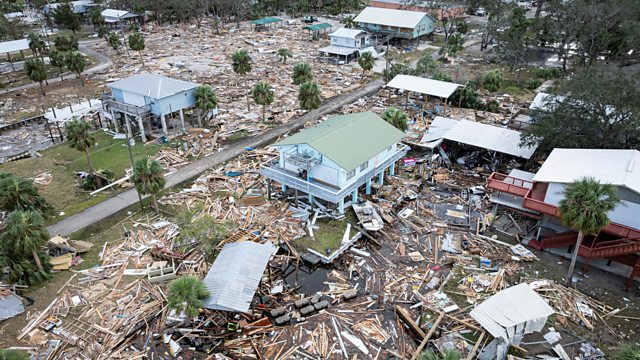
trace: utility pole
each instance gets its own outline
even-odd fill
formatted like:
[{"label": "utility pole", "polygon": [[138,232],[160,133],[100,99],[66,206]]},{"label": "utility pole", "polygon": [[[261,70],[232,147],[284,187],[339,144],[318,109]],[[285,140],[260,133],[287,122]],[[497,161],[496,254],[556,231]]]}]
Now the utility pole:
[{"label": "utility pole", "polygon": [[[131,148],[131,142],[129,136],[129,131],[125,130],[126,139],[128,151],[130,159],[132,172],[134,171],[134,161]],[[136,193],[137,193],[141,210],[144,210],[142,199],[140,192],[136,189]],[[129,120],[126,114],[124,114],[126,123],[130,121]]]}]

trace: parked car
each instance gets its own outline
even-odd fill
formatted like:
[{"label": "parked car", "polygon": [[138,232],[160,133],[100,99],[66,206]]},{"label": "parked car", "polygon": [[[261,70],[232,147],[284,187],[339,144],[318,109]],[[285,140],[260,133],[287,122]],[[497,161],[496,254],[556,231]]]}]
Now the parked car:
[{"label": "parked car", "polygon": [[475,12],[475,15],[478,16],[485,16],[486,14],[486,12],[484,8],[477,8]]},{"label": "parked car", "polygon": [[318,21],[317,17],[313,16],[307,16],[303,18],[303,22],[308,23],[313,23]]}]

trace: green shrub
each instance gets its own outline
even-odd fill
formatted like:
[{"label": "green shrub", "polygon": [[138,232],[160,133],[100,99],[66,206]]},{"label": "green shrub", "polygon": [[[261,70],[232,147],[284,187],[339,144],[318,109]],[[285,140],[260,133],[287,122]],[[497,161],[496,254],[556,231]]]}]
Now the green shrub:
[{"label": "green shrub", "polygon": [[17,350],[5,349],[0,349],[0,360],[28,360],[30,359],[30,355],[26,352]]},{"label": "green shrub", "polygon": [[614,360],[640,360],[640,346],[635,345],[627,344],[618,349],[614,354],[612,358]]},{"label": "green shrub", "polygon": [[536,89],[542,85],[542,80],[535,78],[531,78],[533,79],[529,79],[527,83],[527,88],[531,90],[535,90]]},{"label": "green shrub", "polygon": [[499,90],[504,79],[502,71],[498,69],[487,72],[484,76],[483,81],[483,87],[487,90],[494,92]]},{"label": "green shrub", "polygon": [[490,100],[487,104],[487,111],[495,113],[498,112],[499,108],[499,104],[498,101],[494,100]]},{"label": "green shrub", "polygon": [[547,80],[557,78],[561,75],[561,72],[559,68],[536,68],[533,73],[533,75],[535,78]]}]

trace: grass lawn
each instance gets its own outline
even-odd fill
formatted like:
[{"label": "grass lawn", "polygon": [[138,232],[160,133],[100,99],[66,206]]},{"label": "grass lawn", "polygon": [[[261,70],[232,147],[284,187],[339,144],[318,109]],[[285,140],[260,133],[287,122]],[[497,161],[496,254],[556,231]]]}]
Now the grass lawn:
[{"label": "grass lawn", "polygon": [[[317,219],[315,225],[319,227],[319,229],[314,229],[314,235],[315,239],[308,236],[295,240],[295,245],[298,250],[305,251],[309,248],[313,249],[323,254],[327,254],[326,249],[330,249],[332,252],[340,247],[343,236],[348,223],[344,220],[336,220],[328,218],[323,218],[321,219]],[[347,209],[345,212],[346,219],[352,223],[357,223],[357,219],[352,209]],[[350,235],[351,237],[355,235],[355,229],[352,228]]]},{"label": "grass lawn", "polygon": [[[38,185],[38,189],[48,202],[53,205],[55,215],[49,220],[52,224],[66,217],[81,211],[104,200],[112,195],[113,191],[106,191],[92,197],[88,191],[82,190],[79,186],[79,178],[75,173],[81,171],[89,171],[85,154],[69,147],[66,142],[40,152],[43,157],[26,159],[1,165],[0,170],[6,171],[25,178],[33,178],[43,173],[47,172],[53,175],[53,180],[49,185],[43,186]],[[123,177],[126,169],[130,167],[130,161],[125,139],[114,139],[109,135],[101,131],[95,132],[96,145],[91,148],[91,159],[95,169],[107,169],[113,171],[116,179]],[[131,150],[135,160],[156,154],[162,146],[150,144],[146,146],[139,142]],[[67,164],[65,165],[56,165],[53,160]],[[61,211],[66,214],[60,216]],[[114,191],[118,191],[117,185]]]}]

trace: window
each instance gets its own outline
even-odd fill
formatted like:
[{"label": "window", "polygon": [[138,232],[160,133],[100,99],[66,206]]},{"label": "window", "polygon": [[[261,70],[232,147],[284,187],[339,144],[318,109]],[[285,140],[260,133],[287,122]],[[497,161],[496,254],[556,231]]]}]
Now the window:
[{"label": "window", "polygon": [[355,176],[355,169],[347,173],[346,178],[348,180],[349,180]]},{"label": "window", "polygon": [[368,161],[364,163],[360,166],[360,170],[361,172],[365,170],[366,168],[367,170],[368,165]]}]

